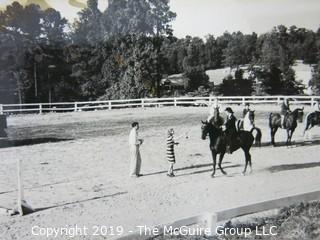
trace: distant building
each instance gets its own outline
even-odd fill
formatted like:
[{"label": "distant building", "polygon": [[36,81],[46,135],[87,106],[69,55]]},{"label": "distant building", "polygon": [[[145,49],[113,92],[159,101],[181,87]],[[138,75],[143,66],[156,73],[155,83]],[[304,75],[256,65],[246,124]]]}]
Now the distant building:
[{"label": "distant building", "polygon": [[183,73],[178,74],[170,75],[169,75],[161,80],[161,87],[165,94],[167,95],[171,95],[175,93],[176,92],[182,93],[183,92],[187,89],[190,79]]}]

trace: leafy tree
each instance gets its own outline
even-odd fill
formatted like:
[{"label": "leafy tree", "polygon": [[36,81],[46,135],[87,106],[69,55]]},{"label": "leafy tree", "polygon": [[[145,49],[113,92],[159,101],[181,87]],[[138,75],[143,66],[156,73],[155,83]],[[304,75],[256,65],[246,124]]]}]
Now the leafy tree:
[{"label": "leafy tree", "polygon": [[230,75],[224,79],[219,89],[220,93],[226,96],[242,96],[251,95],[252,91],[253,91],[252,86],[252,81],[249,79],[244,79],[243,76],[243,69],[239,69],[235,71],[235,75],[234,79],[232,75]]},{"label": "leafy tree", "polygon": [[41,34],[42,36],[41,37],[46,40],[46,44],[51,45],[60,45],[62,46],[64,42],[65,42],[67,37],[65,32],[64,30],[67,24],[67,20],[64,18],[62,18],[60,12],[59,12],[52,8],[49,8],[44,11],[42,15],[41,30],[42,30]]},{"label": "leafy tree", "polygon": [[87,8],[85,8],[78,13],[79,19],[74,22],[72,28],[73,26],[73,31],[71,35],[72,40],[76,44],[86,44],[88,43],[92,45],[96,44],[102,41],[104,36],[102,25],[102,14],[98,8],[98,0],[87,0]]},{"label": "leafy tree", "polygon": [[124,73],[120,74],[120,79],[114,83],[111,87],[107,89],[105,96],[103,98],[109,99],[138,98],[144,97],[151,94],[154,95],[156,86],[155,69],[156,65],[154,63],[156,60],[155,52],[153,48],[152,38],[150,38],[139,36],[132,36],[123,43],[128,46],[124,49],[124,52],[120,53],[120,58],[121,60],[117,63],[120,65],[124,65]]},{"label": "leafy tree", "polygon": [[255,33],[251,35],[244,35],[240,32],[237,32],[232,34],[227,46],[223,51],[224,60],[223,61],[225,66],[227,66],[233,68],[238,68],[240,65],[247,64],[252,60],[255,51],[256,39],[257,37]]},{"label": "leafy tree", "polygon": [[213,69],[220,68],[222,65],[222,52],[217,43],[217,41],[214,37],[213,35],[209,35],[206,37],[205,50],[204,48],[205,56],[205,68],[208,69]]},{"label": "leafy tree", "polygon": [[110,0],[108,6],[103,16],[104,20],[105,31],[104,31],[107,36],[115,36],[122,37],[129,34],[140,34],[158,36],[165,34],[172,34],[172,29],[170,24],[177,15],[171,11],[170,12],[169,0]]}]

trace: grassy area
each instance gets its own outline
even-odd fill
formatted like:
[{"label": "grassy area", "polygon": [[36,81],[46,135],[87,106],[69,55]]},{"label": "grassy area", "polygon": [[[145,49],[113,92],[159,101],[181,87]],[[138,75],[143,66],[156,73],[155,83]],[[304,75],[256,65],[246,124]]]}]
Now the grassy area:
[{"label": "grassy area", "polygon": [[[320,201],[313,201],[315,202],[303,203],[286,207],[281,209],[277,215],[271,217],[257,218],[250,219],[250,223],[242,223],[232,224],[231,220],[224,224],[224,228],[234,228],[241,229],[250,228],[253,234],[247,235],[245,239],[260,239],[267,240],[284,239],[288,240],[290,239],[309,240],[320,239]],[[209,237],[201,236],[194,236],[190,237],[180,236],[174,236],[170,237],[166,236],[158,236],[156,240],[169,239],[181,239],[198,240],[207,239]],[[240,236],[235,236],[230,234],[228,235],[221,235],[208,239],[226,240],[237,240],[244,239],[244,235]],[[256,226],[259,234],[263,233],[263,229],[268,230],[264,233],[268,233],[271,226],[276,226],[277,230],[272,232],[278,234],[273,236],[269,235],[257,235]]]}]

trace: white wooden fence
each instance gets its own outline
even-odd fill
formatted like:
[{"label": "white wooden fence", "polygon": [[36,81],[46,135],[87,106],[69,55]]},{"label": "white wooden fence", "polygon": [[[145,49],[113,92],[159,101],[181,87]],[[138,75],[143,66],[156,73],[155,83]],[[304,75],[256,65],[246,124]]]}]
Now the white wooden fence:
[{"label": "white wooden fence", "polygon": [[[121,100],[99,101],[73,102],[40,103],[12,104],[0,104],[0,114],[25,113],[40,113],[52,112],[83,111],[95,110],[125,108],[135,108],[139,107],[143,108],[148,107],[177,106],[208,106],[216,98],[213,96],[211,97],[190,97],[168,98],[153,98],[135,99]],[[218,96],[218,101],[223,104],[243,104],[247,103],[258,104],[278,104],[285,98],[289,98],[294,100],[294,103],[300,104],[313,105],[316,100],[320,100],[320,96],[234,96],[222,97]]]},{"label": "white wooden fence", "polygon": [[[154,228],[158,229],[160,234],[162,234],[164,230],[165,226],[179,229],[179,228],[189,226],[195,225],[201,223],[206,223],[206,229],[210,229],[211,235],[215,235],[218,226],[218,222],[229,220],[232,218],[273,209],[287,207],[293,204],[297,204],[301,202],[307,202],[316,200],[320,200],[320,191],[314,191],[312,192],[307,192],[279,198],[266,200],[264,201],[251,203],[233,208],[226,209],[214,212],[209,212],[194,216],[182,219],[177,220],[170,223],[166,224],[159,225],[154,227],[150,227],[151,229]],[[127,235],[119,237],[118,239],[124,240],[145,239],[149,239],[155,236],[141,234],[140,231],[136,231]]]}]

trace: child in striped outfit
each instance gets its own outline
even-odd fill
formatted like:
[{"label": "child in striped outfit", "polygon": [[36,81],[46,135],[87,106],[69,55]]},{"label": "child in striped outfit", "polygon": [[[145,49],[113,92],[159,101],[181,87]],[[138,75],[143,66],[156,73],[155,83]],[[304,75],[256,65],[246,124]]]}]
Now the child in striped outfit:
[{"label": "child in striped outfit", "polygon": [[166,152],[167,158],[169,164],[169,168],[168,171],[167,176],[172,177],[174,177],[175,176],[173,172],[173,166],[175,163],[174,145],[178,145],[179,143],[174,141],[174,131],[172,128],[168,130],[167,141],[167,148]]}]

